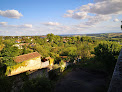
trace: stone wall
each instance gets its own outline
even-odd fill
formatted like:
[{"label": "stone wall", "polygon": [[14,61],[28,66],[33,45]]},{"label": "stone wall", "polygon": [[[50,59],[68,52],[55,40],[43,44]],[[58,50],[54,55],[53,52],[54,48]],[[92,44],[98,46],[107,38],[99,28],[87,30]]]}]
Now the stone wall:
[{"label": "stone wall", "polygon": [[46,62],[41,62],[41,68],[45,68],[49,66],[49,61],[44,61]]},{"label": "stone wall", "polygon": [[42,78],[40,77],[44,77],[48,78],[48,73],[47,68],[43,68],[45,69],[40,69],[28,75],[29,79],[30,80],[38,77]]},{"label": "stone wall", "polygon": [[114,70],[112,78],[110,84],[108,91],[109,92],[122,92],[122,49],[121,49],[117,62]]},{"label": "stone wall", "polygon": [[24,66],[20,66],[16,69],[12,69],[11,72],[8,76],[16,75],[17,74],[28,71],[30,70],[30,71],[38,69],[42,68],[41,67],[41,61],[40,57],[39,57],[26,61],[26,65]]}]

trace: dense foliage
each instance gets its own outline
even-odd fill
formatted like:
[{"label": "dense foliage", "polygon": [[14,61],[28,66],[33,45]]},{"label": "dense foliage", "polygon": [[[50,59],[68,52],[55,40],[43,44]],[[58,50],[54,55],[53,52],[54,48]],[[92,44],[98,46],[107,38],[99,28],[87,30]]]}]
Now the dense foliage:
[{"label": "dense foliage", "polygon": [[[60,74],[67,71],[64,71],[66,65],[65,61],[69,61],[72,65],[74,61],[77,61],[76,65],[70,66],[73,67],[73,68],[77,66],[79,67],[92,69],[96,70],[98,69],[111,74],[113,70],[119,54],[121,47],[121,41],[122,43],[121,35],[119,35],[118,39],[116,35],[112,36],[114,37],[107,35],[109,34],[95,35],[97,36],[91,35],[91,37],[87,36],[79,36],[63,37],[56,35],[52,34],[48,34],[45,36],[20,36],[22,37],[16,36],[12,37],[10,36],[0,37],[0,77],[1,75],[0,82],[0,90],[1,92],[6,91],[4,92],[9,92],[9,89],[11,89],[11,85],[12,85],[10,81],[6,80],[6,77],[4,77],[5,70],[6,66],[10,66],[8,68],[14,67],[15,68],[22,63],[16,64],[13,59],[13,58],[17,56],[33,52],[37,51],[38,52],[41,54],[42,58],[48,57],[55,58],[50,61],[55,63],[54,67],[53,65],[53,70],[49,72],[49,79],[43,78],[39,78],[28,81],[26,81],[21,91],[26,92],[24,91],[31,92],[37,92],[41,90],[43,92],[50,92],[52,89],[52,82],[49,80],[57,80]],[[67,58],[61,58],[61,56],[65,56]],[[5,89],[5,87],[8,87],[8,89]],[[18,41],[19,39],[19,43]],[[4,83],[5,81],[5,85]]]},{"label": "dense foliage", "polygon": [[10,91],[12,87],[12,83],[11,79],[9,79],[6,77],[0,77],[0,92],[10,92]]},{"label": "dense foliage", "polygon": [[95,55],[97,62],[101,62],[103,64],[103,68],[104,66],[106,70],[110,72],[112,71],[115,64],[117,60],[116,55],[117,57],[121,49],[121,46],[116,42],[106,42],[108,41],[100,43],[96,48],[95,46]]},{"label": "dense foliage", "polygon": [[[121,47],[120,46],[118,42],[114,41],[115,42],[109,41],[109,36],[108,39],[103,39],[103,36],[104,37],[109,35],[107,34],[100,35],[100,37],[102,37],[102,39],[98,39],[94,37],[82,36],[62,37],[57,35],[51,34],[47,34],[47,35],[43,37],[39,36],[32,36],[25,37],[27,36],[17,37],[18,36],[12,37],[8,36],[2,37],[0,39],[1,40],[0,47],[1,47],[0,54],[0,58],[1,62],[7,65],[11,66],[17,64],[13,61],[13,57],[20,55],[29,53],[37,51],[38,52],[43,56],[41,57],[49,57],[49,56],[53,58],[55,63],[58,62],[59,64],[59,60],[61,61],[60,55],[61,56],[67,56],[67,59],[64,60],[70,60],[70,62],[72,62],[78,58],[81,58],[82,61],[84,61],[93,57],[94,55],[98,62],[99,61],[105,61],[105,55],[108,61],[110,57],[112,57],[111,59],[115,61],[115,56],[118,55],[118,51],[119,52]],[[15,45],[23,46],[21,48],[21,49]],[[19,40],[21,42],[17,43],[15,42]],[[23,44],[24,42],[24,45],[20,45]]]},{"label": "dense foliage", "polygon": [[33,79],[25,82],[22,89],[22,92],[51,92],[53,87],[52,83],[51,82],[48,78],[35,78],[37,79]]}]

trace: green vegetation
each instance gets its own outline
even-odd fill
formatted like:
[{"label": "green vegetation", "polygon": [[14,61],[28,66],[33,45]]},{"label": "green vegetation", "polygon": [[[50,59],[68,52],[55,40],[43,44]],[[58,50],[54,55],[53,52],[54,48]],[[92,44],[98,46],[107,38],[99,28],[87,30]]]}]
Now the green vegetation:
[{"label": "green vegetation", "polygon": [[[51,34],[46,34],[48,35],[43,37],[41,36],[32,36],[26,37],[28,36],[17,37],[19,36],[12,37],[8,36],[2,37],[0,37],[0,91],[3,92],[8,92],[8,89],[5,89],[2,84],[5,83],[6,87],[10,88],[11,90],[11,86],[8,87],[8,85],[12,85],[10,80],[5,77],[6,66],[7,68],[7,73],[13,69],[14,69],[22,65],[24,66],[26,62],[20,63],[15,63],[13,59],[14,57],[25,54],[37,51],[38,52],[42,55],[42,58],[48,57],[52,57],[50,64],[51,66],[54,61],[53,71],[52,69],[49,73],[49,79],[41,78],[33,79],[35,80],[26,81],[24,85],[22,90],[23,92],[28,91],[34,91],[38,92],[38,90],[42,90],[45,92],[50,92],[52,89],[52,81],[54,82],[64,76],[73,69],[77,68],[81,68],[93,70],[102,71],[108,74],[109,78],[110,77],[112,73],[120,51],[122,42],[122,38],[121,40],[122,35],[112,34],[101,34],[85,36],[80,36],[62,37],[57,35]],[[72,65],[70,65],[65,69],[66,63],[64,62],[68,62]],[[19,42],[18,43],[15,41],[19,40]],[[72,63],[76,60],[75,64]],[[2,81],[6,80],[5,81],[5,82]],[[18,47],[20,46],[21,48]]]},{"label": "green vegetation", "polygon": [[111,72],[112,72],[114,67],[117,60],[116,57],[119,53],[121,49],[121,47],[118,43],[114,42],[103,42],[99,44],[95,49],[95,57],[98,63],[99,62],[104,65],[102,66],[104,67],[106,71]]},{"label": "green vegetation", "polygon": [[[115,40],[115,35],[117,38],[117,34],[99,34],[95,36],[96,35],[89,35],[93,37],[85,36],[81,36],[63,37],[52,34],[46,34],[48,35],[44,37],[36,36],[29,37],[25,36],[19,37],[11,37],[9,36],[1,37],[1,41],[0,46],[1,47],[0,54],[0,60],[1,64],[5,64],[7,66],[13,66],[17,64],[13,61],[13,57],[37,51],[38,52],[43,56],[41,57],[49,57],[54,58],[54,62],[58,64],[61,60],[73,62],[74,62],[75,59],[77,62],[77,58],[81,58],[81,61],[84,62],[88,61],[88,59],[94,58],[94,60],[95,62],[104,63],[104,65],[108,63],[109,66],[109,63],[113,65],[110,66],[113,67],[116,61],[116,58],[121,48],[121,40],[119,40],[120,42],[113,40],[114,38]],[[16,46],[14,45],[17,44],[18,46],[22,46],[22,48],[20,49]],[[67,56],[67,58],[60,58],[60,56]],[[15,42],[19,40],[19,44]],[[100,39],[96,38],[98,37],[102,39]],[[113,62],[112,63],[108,62],[109,61]],[[109,41],[110,39],[111,36],[111,41]],[[107,69],[107,66],[103,66],[106,67]],[[118,36],[121,37],[121,35]],[[106,37],[107,36],[109,37]],[[21,45],[22,44],[24,45]],[[104,59],[106,60],[103,60]]]},{"label": "green vegetation", "polygon": [[25,82],[21,91],[24,92],[41,92],[39,91],[44,92],[52,92],[53,85],[51,81],[47,78],[45,78],[41,77],[43,78],[38,78],[30,80]]},{"label": "green vegetation", "polygon": [[0,92],[10,92],[11,88],[12,88],[12,83],[13,85],[12,80],[10,77],[9,79],[6,77],[0,77]]},{"label": "green vegetation", "polygon": [[60,72],[63,72],[65,70],[66,64],[62,59],[60,63],[59,62],[60,68]]}]

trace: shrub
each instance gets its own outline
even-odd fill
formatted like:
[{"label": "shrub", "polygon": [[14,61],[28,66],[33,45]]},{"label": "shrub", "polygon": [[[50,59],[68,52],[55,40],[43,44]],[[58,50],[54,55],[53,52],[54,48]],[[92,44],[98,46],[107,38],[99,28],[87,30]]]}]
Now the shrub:
[{"label": "shrub", "polygon": [[48,78],[35,78],[37,79],[33,79],[25,82],[23,86],[21,91],[24,92],[51,92],[53,87],[53,86],[51,82]]},{"label": "shrub", "polygon": [[53,65],[53,70],[58,69],[60,66],[58,64],[54,64],[56,65]]},{"label": "shrub", "polygon": [[66,61],[65,63],[62,59],[60,63],[59,62],[60,67],[60,71],[63,72],[64,71],[66,66]]},{"label": "shrub", "polygon": [[0,77],[0,92],[10,92],[12,87],[12,81],[11,83],[10,78],[6,77]]},{"label": "shrub", "polygon": [[57,69],[53,70],[52,70],[48,72],[49,76],[49,79],[52,80],[57,80],[60,73],[60,68]]}]

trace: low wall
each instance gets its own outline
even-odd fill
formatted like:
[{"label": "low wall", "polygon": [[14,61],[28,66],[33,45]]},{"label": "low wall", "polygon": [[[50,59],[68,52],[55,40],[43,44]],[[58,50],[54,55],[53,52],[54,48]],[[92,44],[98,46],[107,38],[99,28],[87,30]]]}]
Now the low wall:
[{"label": "low wall", "polygon": [[48,73],[47,68],[43,68],[45,69],[40,69],[28,75],[29,79],[29,80],[39,77],[44,77],[48,78]]},{"label": "low wall", "polygon": [[49,66],[49,61],[44,61],[46,62],[41,62],[41,68],[45,68]]},{"label": "low wall", "polygon": [[112,78],[110,84],[108,91],[109,92],[122,92],[122,49],[121,49],[117,62],[114,70]]}]

